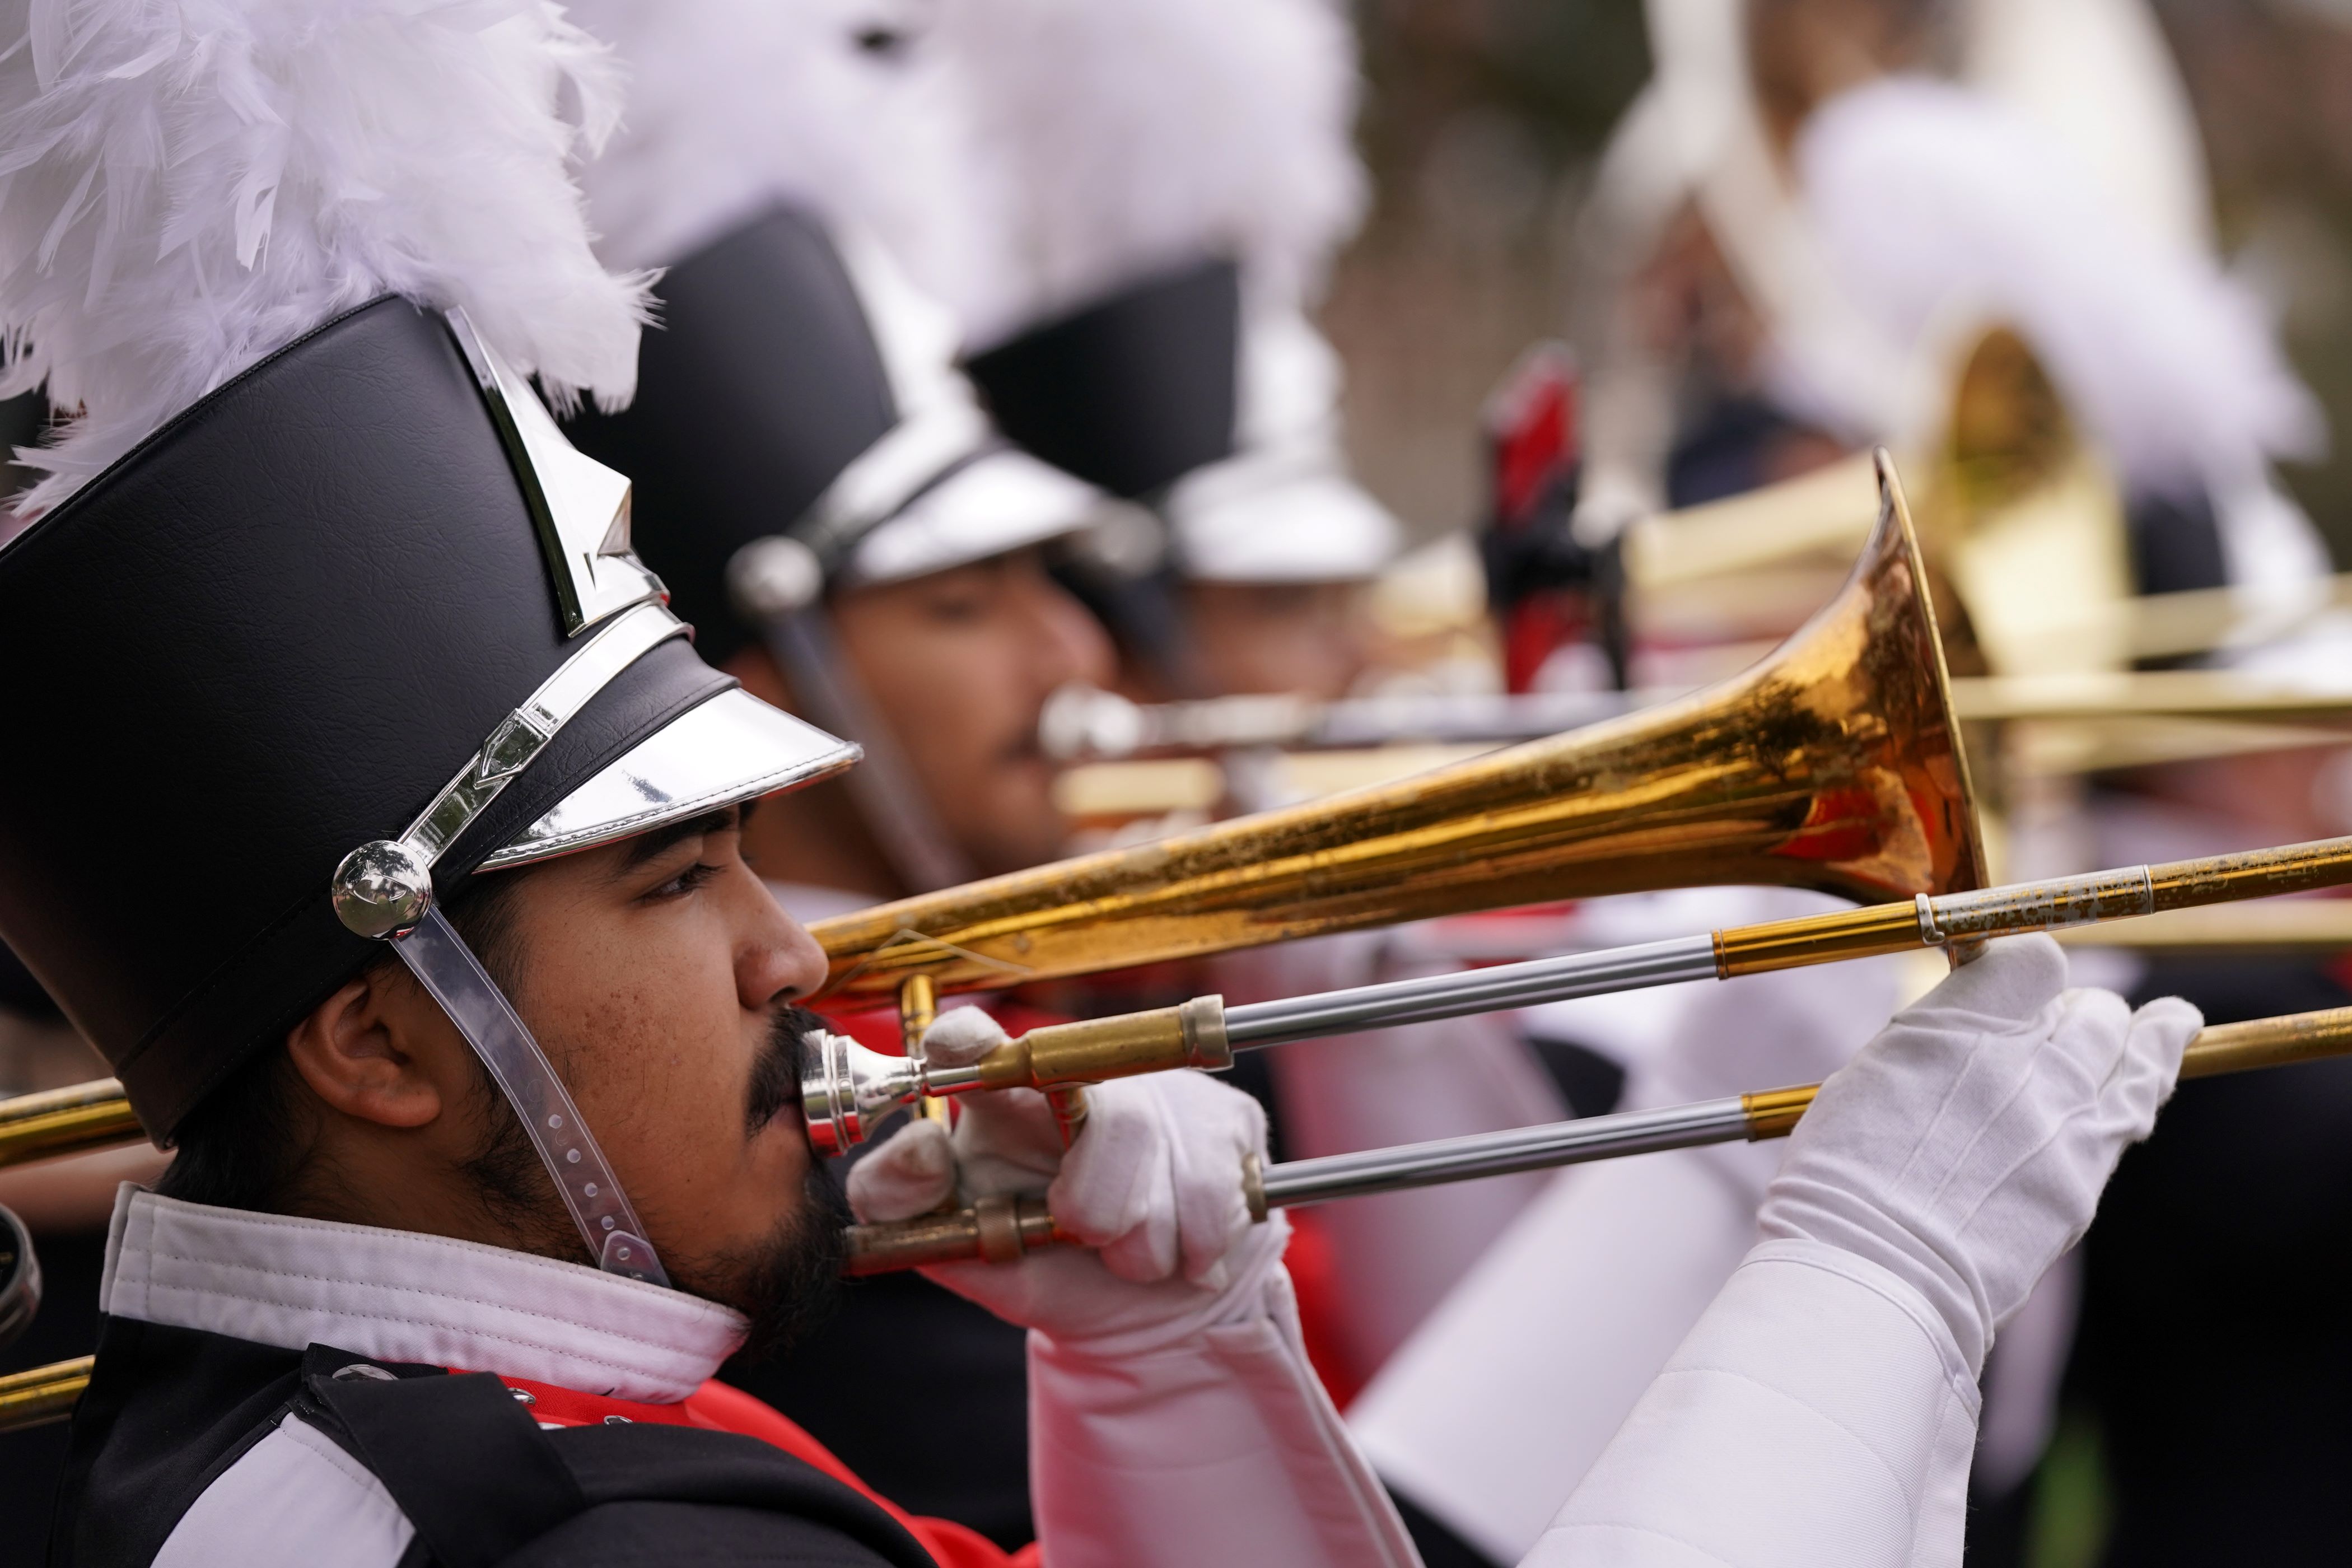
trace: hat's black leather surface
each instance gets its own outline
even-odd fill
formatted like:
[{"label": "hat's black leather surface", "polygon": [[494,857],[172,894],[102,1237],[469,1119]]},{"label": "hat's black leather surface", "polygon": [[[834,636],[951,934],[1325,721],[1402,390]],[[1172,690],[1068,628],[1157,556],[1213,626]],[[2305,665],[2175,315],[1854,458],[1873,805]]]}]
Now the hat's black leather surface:
[{"label": "hat's black leather surface", "polygon": [[1209,260],[1139,283],[1097,304],[1030,331],[967,362],[966,371],[981,389],[1000,430],[1033,454],[1105,490],[1130,499],[1150,496],[1201,466],[1232,456],[1235,450],[1240,311],[1238,268],[1231,260]]},{"label": "hat's black leather surface", "polygon": [[659,323],[641,339],[637,395],[630,409],[614,416],[585,409],[566,425],[580,449],[633,478],[633,537],[640,555],[668,584],[677,612],[695,626],[705,657],[720,662],[756,636],[734,613],[724,582],[729,561],[744,543],[790,531],[844,468],[898,423],[899,408],[860,299],[828,234],[817,219],[798,208],[779,207],[740,227],[667,271],[657,285]]},{"label": "hat's black leather surface", "polygon": [[[163,1135],[218,1078],[383,950],[342,929],[329,907],[328,880],[345,853],[366,840],[396,836],[568,654],[548,571],[505,450],[446,325],[404,300],[387,298],[342,316],[208,395],[18,538],[0,554],[0,729],[17,748],[0,770],[0,934],[122,1077],[149,1131]],[[486,855],[667,720],[730,685],[675,638],[637,661],[572,721],[441,861],[436,880],[446,896]]]}]

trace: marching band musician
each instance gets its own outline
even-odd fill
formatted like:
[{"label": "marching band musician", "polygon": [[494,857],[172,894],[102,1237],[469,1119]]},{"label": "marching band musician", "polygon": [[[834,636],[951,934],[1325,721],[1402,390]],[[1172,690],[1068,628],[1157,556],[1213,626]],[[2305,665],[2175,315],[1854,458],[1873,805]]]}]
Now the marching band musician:
[{"label": "marching band musician", "polygon": [[[569,426],[583,448],[632,476],[635,539],[708,658],[761,696],[861,743],[858,775],[768,804],[747,831],[746,854],[789,911],[810,920],[1055,858],[1067,833],[1037,739],[1045,700],[1066,683],[1108,681],[1111,652],[1097,622],[1048,574],[1049,554],[1093,521],[1101,497],[997,436],[952,363],[960,332],[950,312],[919,290],[896,258],[953,244],[956,187],[941,170],[944,84],[926,39],[870,5],[736,0],[584,0],[570,15],[614,50],[631,85],[624,129],[582,174],[601,255],[614,268],[658,268],[659,327],[644,340],[636,404],[624,414],[583,411]],[[856,1308],[813,1332],[803,1354],[729,1373],[803,1424],[895,1499],[1014,1547],[1031,1539],[1024,1342],[1019,1330],[922,1278],[901,1274],[856,1285]],[[763,561],[761,582],[780,601],[747,603],[740,574]]]},{"label": "marching band musician", "polygon": [[[597,264],[562,160],[612,108],[598,51],[549,6],[341,0],[163,11],[26,0],[0,43],[0,314],[16,353],[7,376],[73,413],[0,556],[0,725],[62,752],[0,769],[0,933],[116,1069],[146,1130],[178,1148],[162,1190],[123,1189],[110,1230],[99,1363],[77,1412],[53,1561],[67,1563],[1006,1563],[970,1532],[900,1514],[776,1412],[707,1380],[747,1336],[784,1336],[821,1305],[839,1258],[838,1215],[801,1137],[793,1057],[822,959],[741,858],[746,803],[853,763],[856,748],[764,704],[698,658],[627,540],[626,481],[569,446],[535,396],[627,397],[644,285]],[[2064,989],[2059,952],[2040,937],[2000,943],[1898,1018],[1819,1097],[1763,1203],[1760,1240],[1528,1560],[1539,1564],[1948,1563],[1957,1554],[1979,1366],[1996,1330],[2087,1222],[2105,1177],[2169,1092],[2194,1011]],[[935,1274],[1029,1331],[1037,1502],[1044,1547],[1056,1563],[1410,1563],[1413,1552],[1300,1354],[1276,1221],[1248,1224],[1240,1174],[1264,1128],[1248,1101],[1194,1074],[1107,1085],[1066,1153],[1033,1096],[973,1099],[952,1134],[927,1121],[885,1142],[850,1183],[866,1221],[919,1215],[953,1194],[1043,1189],[1083,1247]],[[968,1008],[932,1030],[942,1061],[1002,1037]]]},{"label": "marching band musician", "polygon": [[[1340,698],[1366,673],[1363,590],[1401,548],[1402,528],[1349,475],[1342,447],[1339,358],[1308,319],[1333,257],[1362,215],[1364,175],[1351,145],[1359,77],[1353,32],[1328,0],[1025,0],[945,7],[940,30],[965,101],[971,184],[989,197],[997,254],[958,280],[976,379],[1009,435],[1083,479],[1143,507],[1157,537],[1131,558],[1078,575],[1120,645],[1122,687],[1142,700],[1276,692]],[[1495,1016],[1305,1042],[1244,1069],[1273,1110],[1284,1155],[1314,1156],[1557,1120],[1567,1102],[1507,1020]],[[1306,1219],[1330,1281],[1306,1299],[1324,1371],[1344,1394],[1380,1365],[1542,1184],[1519,1177],[1338,1205]],[[1239,1002],[1399,979],[1451,964],[1403,932],[1361,932],[1224,956],[1202,965],[1202,987]],[[1290,804],[1243,786],[1241,809]]]},{"label": "marching band musician", "polygon": [[[0,563],[12,732],[73,738],[77,766],[7,770],[0,929],[118,1071],[146,1127],[178,1148],[163,1191],[123,1190],[110,1235],[99,1363],[74,1430],[55,1554],[60,1563],[1003,1562],[969,1531],[898,1515],[774,1411],[705,1381],[749,1337],[784,1337],[829,1294],[841,1218],[795,1114],[797,1013],[823,961],[741,859],[743,801],[841,768],[855,749],[760,702],[698,658],[627,543],[625,481],[565,444],[530,388],[619,400],[629,394],[643,286],[594,262],[563,157],[580,135],[553,114],[561,92],[592,129],[610,124],[606,70],[592,41],[537,5],[439,11],[353,0],[189,15],[35,5],[10,16],[0,134],[19,162],[0,212],[12,374],[78,410]],[[1242,1559],[1251,1542],[1288,1563],[1403,1562],[1395,1525],[1297,1356],[1279,1260],[1283,1229],[1245,1225],[1239,1169],[1260,1128],[1248,1101],[1198,1079],[1097,1095],[1084,1153],[1034,1148],[1036,1107],[1011,1100],[966,1121],[1042,1178],[1105,1249],[982,1279],[992,1306],[1049,1334],[1034,1356],[1042,1517],[1072,1562]],[[112,891],[162,871],[200,910]],[[129,820],[138,793],[140,834],[59,832],[84,813]],[[901,1184],[956,1168],[901,1160]]]}]

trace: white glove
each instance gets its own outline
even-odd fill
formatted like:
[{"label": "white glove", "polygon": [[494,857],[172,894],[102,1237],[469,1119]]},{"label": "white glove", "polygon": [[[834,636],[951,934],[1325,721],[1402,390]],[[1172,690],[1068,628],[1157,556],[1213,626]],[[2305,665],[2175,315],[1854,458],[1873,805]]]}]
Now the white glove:
[{"label": "white glove", "polygon": [[[1306,1361],[1282,1251],[1289,1231],[1280,1214],[1253,1225],[1241,1193],[1244,1158],[1265,1151],[1265,1117],[1254,1100],[1194,1072],[1172,1072],[1091,1087],[1087,1121],[1066,1154],[1044,1096],[1024,1089],[965,1096],[952,1137],[929,1121],[906,1127],[852,1170],[852,1209],[865,1221],[913,1217],[949,1196],[1044,1192],[1058,1225],[1093,1248],[1050,1247],[1012,1264],[961,1263],[925,1271],[944,1286],[1031,1330],[1031,1477],[1041,1540],[1055,1568],[1151,1568],[1213,1562],[1244,1568],[1409,1568],[1415,1561],[1408,1536]],[[1006,1037],[987,1016],[968,1007],[947,1012],[924,1036],[927,1058],[950,1066],[973,1060]]]},{"label": "white glove", "polygon": [[[952,1194],[963,1201],[1005,1193],[1044,1194],[1058,1226],[1086,1247],[1045,1248],[1015,1265],[962,1263],[926,1270],[940,1283],[1005,1318],[1067,1344],[1117,1338],[1127,1350],[1181,1337],[1220,1319],[1229,1307],[1250,1312],[1268,1274],[1278,1268],[1289,1228],[1278,1212],[1262,1226],[1251,1222],[1242,1189],[1244,1157],[1265,1152],[1265,1113],[1254,1100],[1201,1074],[1174,1071],[1092,1086],[1083,1131],[1066,1154],[1045,1096],[1027,1089],[963,1096],[952,1137],[933,1121],[913,1121],[854,1166],[847,1184],[851,1206],[861,1221],[888,1221],[927,1214]],[[1007,1039],[1000,1026],[976,1007],[945,1013],[924,1037],[926,1058],[943,1066],[964,1066]]]},{"label": "white glove", "polygon": [[1945,1320],[1970,1369],[1980,1372],[1995,1331],[2021,1306],[2042,1273],[2081,1237],[2125,1146],[2146,1137],[2173,1086],[2185,1045],[2202,1022],[2193,1006],[2170,997],[2132,1012],[2112,992],[2065,989],[2065,957],[2046,935],[2000,941],[1903,1013],[1849,1066],[1830,1079],[1800,1125],[1759,1216],[1764,1237],[1820,1240],[1877,1264],[1914,1286]]}]

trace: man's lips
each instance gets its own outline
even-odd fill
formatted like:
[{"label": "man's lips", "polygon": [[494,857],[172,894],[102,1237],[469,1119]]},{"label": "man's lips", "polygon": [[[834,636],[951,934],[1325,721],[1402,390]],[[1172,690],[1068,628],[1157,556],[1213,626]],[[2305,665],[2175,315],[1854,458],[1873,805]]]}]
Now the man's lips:
[{"label": "man's lips", "polygon": [[747,1094],[747,1125],[754,1134],[787,1117],[793,1131],[803,1131],[800,1071],[804,1052],[803,1038],[809,1031],[824,1027],[824,1020],[803,1007],[788,1006],[777,1011],[753,1065]]}]

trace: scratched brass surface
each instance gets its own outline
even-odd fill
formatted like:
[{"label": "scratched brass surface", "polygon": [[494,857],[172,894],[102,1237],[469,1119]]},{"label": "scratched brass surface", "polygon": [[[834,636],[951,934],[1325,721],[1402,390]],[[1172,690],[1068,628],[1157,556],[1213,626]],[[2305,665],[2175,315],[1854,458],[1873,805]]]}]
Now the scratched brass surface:
[{"label": "scratched brass surface", "polygon": [[2339,1008],[2208,1027],[2194,1037],[2185,1052],[2180,1077],[2192,1079],[2326,1058],[2352,1052],[2352,1008]]},{"label": "scratched brass surface", "polygon": [[2148,869],[2156,910],[2160,911],[2335,887],[2352,880],[2352,837],[2151,866]]},{"label": "scratched brass surface", "polygon": [[1965,767],[1916,544],[1891,465],[1881,460],[1881,521],[1843,589],[1773,656],[1739,678],[1671,704],[1402,780],[1127,849],[1089,856],[818,922],[812,929],[831,959],[830,994],[882,997],[920,972],[950,989],[1085,973],[1448,913],[1643,889],[1728,884],[1803,885],[1873,902],[1983,885]]}]

